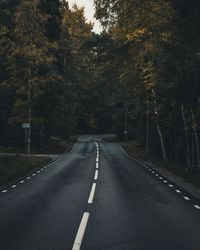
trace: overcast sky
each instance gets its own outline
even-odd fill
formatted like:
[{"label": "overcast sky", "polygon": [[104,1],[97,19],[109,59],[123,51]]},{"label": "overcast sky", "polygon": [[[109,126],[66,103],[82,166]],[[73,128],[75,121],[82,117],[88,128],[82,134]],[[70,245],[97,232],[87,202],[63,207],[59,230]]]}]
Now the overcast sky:
[{"label": "overcast sky", "polygon": [[83,7],[84,5],[85,11],[85,15],[87,19],[88,20],[92,22],[93,24],[94,22],[94,27],[93,31],[97,33],[100,33],[102,29],[101,30],[101,26],[99,22],[94,18],[95,8],[93,2],[93,0],[68,0],[70,8],[71,8],[71,6],[75,3],[79,6]]}]

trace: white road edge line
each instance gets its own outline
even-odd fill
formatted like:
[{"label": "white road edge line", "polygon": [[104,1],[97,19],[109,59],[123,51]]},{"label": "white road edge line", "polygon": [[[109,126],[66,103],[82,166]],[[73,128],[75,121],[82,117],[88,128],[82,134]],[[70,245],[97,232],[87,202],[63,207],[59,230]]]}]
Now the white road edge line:
[{"label": "white road edge line", "polygon": [[98,178],[98,169],[97,171],[96,169],[95,174],[94,180],[97,180]]},{"label": "white road edge line", "polygon": [[82,242],[85,232],[89,218],[90,214],[87,212],[86,211],[83,215],[78,231],[74,242],[72,250],[80,250]]},{"label": "white road edge line", "polygon": [[93,202],[95,191],[96,187],[96,183],[93,183],[92,187],[88,201],[89,204],[92,204]]}]

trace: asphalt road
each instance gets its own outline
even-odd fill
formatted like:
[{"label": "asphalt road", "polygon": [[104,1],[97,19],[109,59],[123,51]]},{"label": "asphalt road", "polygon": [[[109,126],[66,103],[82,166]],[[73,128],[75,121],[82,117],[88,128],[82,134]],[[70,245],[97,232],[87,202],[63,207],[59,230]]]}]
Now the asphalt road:
[{"label": "asphalt road", "polygon": [[8,188],[0,191],[0,250],[58,250],[79,249],[102,250],[106,249],[121,250],[200,250],[200,202],[168,180],[163,177],[147,166],[143,166],[132,159],[117,145],[110,143],[102,142],[98,136],[82,136],[71,152],[49,166],[45,166],[41,169]]}]

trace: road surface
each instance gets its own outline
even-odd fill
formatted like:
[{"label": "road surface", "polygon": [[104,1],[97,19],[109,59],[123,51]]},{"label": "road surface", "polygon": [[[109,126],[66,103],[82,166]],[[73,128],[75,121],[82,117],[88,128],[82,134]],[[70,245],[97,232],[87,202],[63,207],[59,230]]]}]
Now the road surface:
[{"label": "road surface", "polygon": [[118,145],[104,142],[97,136],[82,136],[69,154],[63,156],[50,165],[46,166],[9,187],[0,191],[0,250],[66,250],[70,249],[107,250],[200,250],[200,202],[168,180],[161,176],[148,166],[141,165],[127,155]]}]

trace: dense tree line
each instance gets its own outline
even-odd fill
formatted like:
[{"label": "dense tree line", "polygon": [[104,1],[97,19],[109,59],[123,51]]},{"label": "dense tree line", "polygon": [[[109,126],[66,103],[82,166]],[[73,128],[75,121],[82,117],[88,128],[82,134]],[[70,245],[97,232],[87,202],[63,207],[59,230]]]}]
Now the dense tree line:
[{"label": "dense tree line", "polygon": [[200,22],[199,12],[200,4],[198,0],[95,0],[96,16],[101,22],[105,30],[99,35],[92,33],[92,24],[86,22],[83,9],[75,6],[71,11],[66,1],[56,0],[0,0],[0,141],[0,146],[6,146],[13,145],[22,147],[24,134],[20,124],[27,122],[31,123],[31,131],[32,145],[43,146],[53,136],[67,137],[74,134],[105,132],[116,132],[120,138],[132,138],[146,146],[147,150],[165,160],[185,165],[190,170],[200,170],[199,136],[200,112],[200,32],[199,28]]},{"label": "dense tree line", "polygon": [[93,112],[90,105],[94,97],[90,94],[94,88],[95,75],[93,74],[92,53],[92,49],[88,41],[92,39],[92,24],[87,22],[84,16],[84,10],[75,5],[71,11],[67,2],[58,0],[4,0],[0,0],[0,122],[0,146],[14,146],[23,147],[24,141],[24,132],[22,128],[22,123],[31,123],[31,128],[29,131],[29,135],[32,140],[31,144],[35,147],[42,146],[46,144],[51,136],[67,137],[73,134],[78,133],[89,132],[89,128],[96,127]]},{"label": "dense tree line", "polygon": [[96,8],[96,17],[101,21],[112,48],[106,52],[110,54],[107,61],[105,55],[105,68],[102,67],[102,74],[105,83],[110,84],[108,74],[112,75],[115,82],[115,87],[118,91],[113,92],[112,99],[116,108],[122,106],[123,101],[125,108],[125,118],[123,119],[119,109],[118,116],[121,116],[121,133],[123,133],[124,121],[127,117],[127,124],[128,136],[132,137],[141,142],[156,155],[175,163],[181,163],[187,165],[188,169],[200,169],[199,143],[200,101],[200,33],[199,29],[200,19],[199,14],[200,8],[200,4],[198,0],[189,1],[185,0],[125,0],[121,1],[115,0],[95,0]]}]

